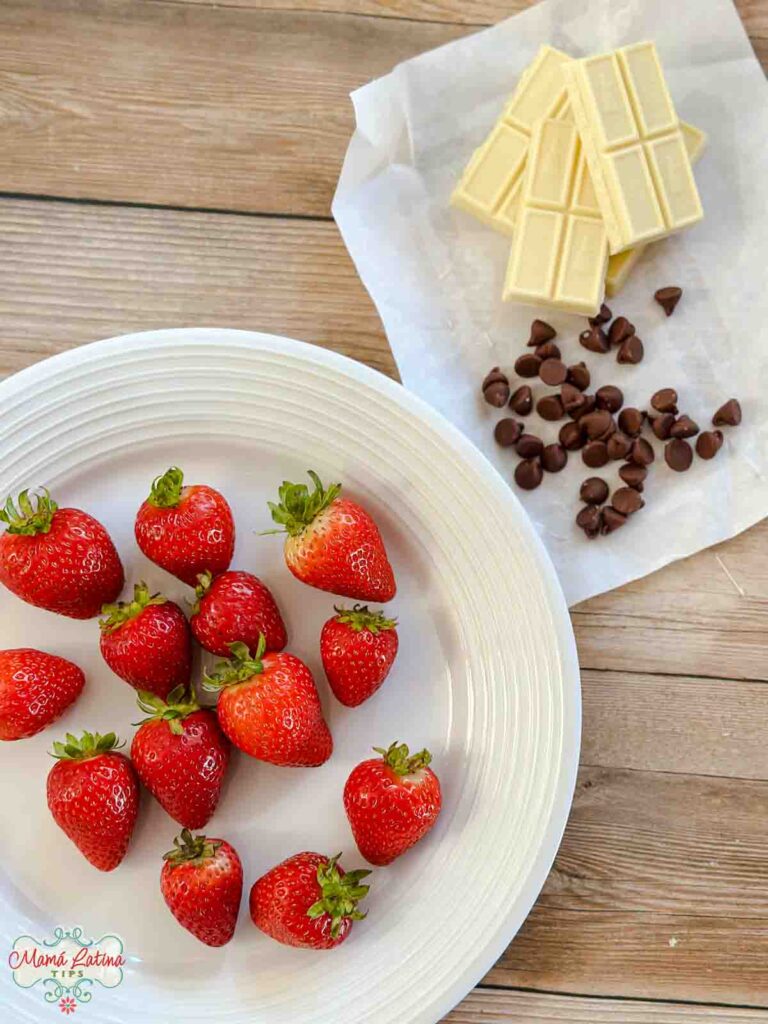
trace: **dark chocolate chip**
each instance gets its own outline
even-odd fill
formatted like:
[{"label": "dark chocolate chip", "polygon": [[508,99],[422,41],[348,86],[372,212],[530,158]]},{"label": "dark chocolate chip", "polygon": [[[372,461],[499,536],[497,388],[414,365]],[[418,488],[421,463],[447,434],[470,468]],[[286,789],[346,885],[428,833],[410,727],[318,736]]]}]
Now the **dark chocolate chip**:
[{"label": "dark chocolate chip", "polygon": [[583,530],[587,537],[591,539],[599,535],[601,524],[601,514],[599,508],[593,505],[585,505],[579,512],[576,517],[576,524]]},{"label": "dark chocolate chip", "polygon": [[675,422],[675,417],[673,413],[667,412],[650,418],[651,428],[655,436],[661,440],[665,440],[669,438],[671,429]]},{"label": "dark chocolate chip", "polygon": [[717,410],[712,419],[713,426],[736,426],[740,424],[742,420],[742,412],[740,404],[737,399],[731,398]]},{"label": "dark chocolate chip", "polygon": [[693,458],[693,450],[690,444],[686,441],[682,439],[672,439],[665,446],[664,453],[664,457],[667,464],[671,469],[677,472],[684,472],[690,468]]},{"label": "dark chocolate chip", "polygon": [[627,522],[627,517],[611,506],[607,506],[602,509],[601,516],[602,524],[601,531],[604,535],[609,534],[622,527]]},{"label": "dark chocolate chip", "polygon": [[496,366],[485,377],[482,384],[482,389],[483,395],[486,401],[493,406],[499,408],[505,405],[509,397],[509,384],[507,376]]},{"label": "dark chocolate chip", "polygon": [[559,395],[555,394],[550,394],[542,397],[537,403],[536,410],[540,417],[545,420],[554,422],[563,418],[565,414],[563,403]]},{"label": "dark chocolate chip", "polygon": [[538,375],[541,360],[533,353],[525,353],[516,360],[514,367],[515,373],[519,376],[525,378],[532,378]]},{"label": "dark chocolate chip", "polygon": [[585,442],[584,436],[577,422],[567,422],[561,428],[558,435],[560,444],[568,451],[574,451],[583,447]]},{"label": "dark chocolate chip", "polygon": [[696,444],[696,452],[699,457],[706,460],[712,459],[720,449],[723,443],[723,434],[719,429],[712,431],[704,431],[697,437]]},{"label": "dark chocolate chip", "polygon": [[531,331],[528,346],[534,347],[551,340],[556,337],[556,331],[551,325],[539,319],[535,319],[531,325]]},{"label": "dark chocolate chip", "polygon": [[677,404],[678,398],[676,390],[672,388],[662,388],[654,393],[650,399],[650,403],[653,408],[659,412],[677,414],[678,410]]},{"label": "dark chocolate chip", "polygon": [[644,356],[644,347],[640,338],[636,335],[632,335],[620,344],[617,354],[617,362],[621,364],[635,365],[640,363]]},{"label": "dark chocolate chip", "polygon": [[589,324],[592,326],[599,326],[610,321],[612,318],[612,313],[609,307],[604,302],[601,306],[600,311],[595,316],[588,319]]},{"label": "dark chocolate chip", "polygon": [[546,342],[534,348],[534,354],[543,361],[549,359],[561,359],[561,352],[558,346],[553,342]]},{"label": "dark chocolate chip", "polygon": [[645,438],[639,437],[633,441],[628,457],[628,461],[640,466],[647,466],[654,462],[655,456],[654,450],[648,441]]},{"label": "dark chocolate chip", "polygon": [[658,289],[654,294],[654,298],[662,306],[668,318],[673,313],[682,295],[682,289],[676,286],[668,286]]},{"label": "dark chocolate chip", "polygon": [[647,476],[647,470],[645,466],[628,463],[620,467],[619,471],[619,475],[623,482],[629,486],[639,491],[643,491],[643,484]]},{"label": "dark chocolate chip", "polygon": [[605,441],[595,440],[587,443],[582,450],[582,459],[585,465],[591,468],[599,468],[607,464],[608,458],[607,447]]},{"label": "dark chocolate chip", "polygon": [[605,440],[615,429],[615,425],[611,415],[606,409],[599,409],[581,417],[579,421],[581,428],[585,431],[586,435],[589,440]]},{"label": "dark chocolate chip", "polygon": [[632,446],[632,439],[620,431],[616,431],[608,439],[606,443],[608,455],[611,460],[617,460],[626,458],[630,451]]},{"label": "dark chocolate chip", "polygon": [[514,476],[515,481],[519,487],[525,490],[532,490],[539,486],[542,480],[543,474],[543,470],[538,459],[533,459],[529,458],[519,462],[515,469]]},{"label": "dark chocolate chip", "polygon": [[595,392],[596,403],[598,409],[605,409],[612,413],[618,412],[621,408],[623,404],[623,393],[618,387],[611,385],[604,385]]},{"label": "dark chocolate chip", "polygon": [[555,473],[561,471],[567,463],[567,453],[564,447],[558,443],[555,443],[545,446],[540,457],[542,467],[546,472]]},{"label": "dark chocolate chip", "polygon": [[689,438],[695,436],[699,431],[699,426],[688,416],[684,414],[677,418],[670,429],[670,437],[675,438]]},{"label": "dark chocolate chip", "polygon": [[494,432],[494,436],[497,443],[503,447],[508,447],[516,444],[523,432],[523,424],[511,418],[504,418],[497,423]]},{"label": "dark chocolate chip", "polygon": [[560,359],[547,359],[540,364],[539,371],[539,376],[544,383],[550,386],[558,386],[565,382],[567,375],[567,367]]},{"label": "dark chocolate chip", "polygon": [[609,489],[608,484],[602,478],[596,477],[589,477],[584,480],[581,485],[579,495],[581,501],[589,505],[602,505],[608,497]]},{"label": "dark chocolate chip", "polygon": [[538,457],[541,453],[543,449],[543,441],[537,436],[530,434],[522,434],[516,445],[516,452],[524,459],[533,459]]},{"label": "dark chocolate chip", "polygon": [[624,515],[628,516],[634,513],[643,507],[645,503],[636,490],[628,486],[617,489],[612,496],[611,501],[612,508]]},{"label": "dark chocolate chip", "polygon": [[579,336],[579,341],[584,348],[590,351],[603,354],[608,352],[610,348],[609,342],[604,330],[598,326],[593,326],[581,332]]},{"label": "dark chocolate chip", "polygon": [[564,408],[566,413],[571,414],[582,407],[587,400],[580,390],[573,385],[566,382],[561,386],[561,396]]},{"label": "dark chocolate chip", "polygon": [[638,436],[641,432],[644,419],[644,414],[639,409],[632,407],[625,407],[620,413],[618,419],[619,429],[629,436],[634,437]]},{"label": "dark chocolate chip", "polygon": [[569,413],[575,420],[579,420],[595,410],[596,406],[595,395],[583,394],[584,402],[581,406]]},{"label": "dark chocolate chip", "polygon": [[619,316],[613,321],[608,332],[608,340],[611,346],[619,345],[635,333],[635,327],[625,316]]},{"label": "dark chocolate chip", "polygon": [[530,385],[520,385],[511,395],[509,402],[510,407],[519,415],[525,416],[531,412],[533,407],[533,393]]},{"label": "dark chocolate chip", "polygon": [[583,361],[568,367],[567,382],[581,391],[585,391],[589,387],[591,379],[589,369]]}]

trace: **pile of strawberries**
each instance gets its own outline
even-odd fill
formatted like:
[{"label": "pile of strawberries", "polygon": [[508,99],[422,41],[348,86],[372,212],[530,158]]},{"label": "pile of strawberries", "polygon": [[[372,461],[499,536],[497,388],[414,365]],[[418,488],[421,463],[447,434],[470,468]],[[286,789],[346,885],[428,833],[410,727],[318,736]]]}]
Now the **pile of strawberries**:
[{"label": "pile of strawberries", "polygon": [[[243,872],[239,855],[227,840],[192,834],[207,824],[217,808],[233,745],[251,757],[280,766],[316,767],[331,758],[333,743],[311,671],[300,659],[283,651],[289,640],[280,610],[268,587],[252,573],[231,570],[236,528],[227,500],[208,485],[184,486],[182,471],[174,467],[155,480],[135,519],[135,538],[144,555],[196,591],[189,620],[178,604],[136,583],[131,601],[117,601],[125,583],[121,559],[105,527],[83,510],[59,507],[46,490],[32,498],[26,490],[0,510],[6,529],[0,538],[0,582],[25,602],[61,615],[84,620],[100,614],[100,650],[109,668],[138,691],[138,704],[147,717],[139,724],[126,757],[115,734],[83,733],[52,744],[56,761],[47,778],[47,802],[55,821],[95,868],[111,872],[125,857],[138,815],[141,783],[182,828],[162,865],[160,885],[164,900],[179,923],[207,945],[223,946],[234,934],[242,894]],[[295,577],[308,585],[361,602],[390,602],[397,585],[379,530],[367,511],[310,472],[313,487],[285,482],[270,510],[278,532],[285,532],[284,560]],[[252,884],[249,906],[254,925],[284,944],[325,950],[341,944],[362,914],[357,905],[368,892],[368,869],[344,871],[337,857],[303,851],[278,864]],[[395,743],[355,767],[344,787],[343,802],[360,854],[373,865],[388,865],[430,831],[441,808],[441,790],[426,750],[411,756],[407,745]],[[341,704],[355,708],[375,693],[387,677],[398,651],[396,620],[357,603],[351,608],[338,607],[322,628],[319,650],[330,687]],[[16,740],[36,734],[57,719],[80,695],[86,680],[80,667],[51,653],[26,648],[0,651],[0,740]],[[193,642],[224,659],[202,677],[202,689],[216,695],[215,708],[200,705],[191,681]]]}]

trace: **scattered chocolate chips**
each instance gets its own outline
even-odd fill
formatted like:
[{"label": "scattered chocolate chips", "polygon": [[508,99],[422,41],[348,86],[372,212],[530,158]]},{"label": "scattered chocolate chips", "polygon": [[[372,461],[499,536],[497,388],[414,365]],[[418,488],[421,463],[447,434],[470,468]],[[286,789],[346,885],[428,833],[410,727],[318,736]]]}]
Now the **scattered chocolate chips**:
[{"label": "scattered chocolate chips", "polygon": [[667,412],[655,417],[650,418],[651,429],[656,437],[661,440],[667,440],[670,436],[671,429],[675,422],[675,418],[674,413]]},{"label": "scattered chocolate chips", "polygon": [[565,414],[564,406],[561,397],[556,394],[544,395],[537,403],[536,408],[537,413],[545,420],[554,422],[563,418]]},{"label": "scattered chocolate chips", "polygon": [[599,326],[610,321],[612,318],[612,313],[609,307],[604,302],[601,306],[600,311],[594,317],[590,317],[588,321],[591,326]]},{"label": "scattered chocolate chips", "polygon": [[525,353],[516,360],[514,365],[515,373],[519,376],[525,378],[532,378],[538,375],[541,360],[533,353]]},{"label": "scattered chocolate chips", "polygon": [[621,408],[623,404],[623,393],[618,387],[611,385],[605,385],[597,389],[595,393],[596,404],[598,409],[605,409],[612,413],[618,412]]},{"label": "scattered chocolate chips", "polygon": [[534,347],[551,340],[556,337],[556,331],[551,325],[539,319],[535,319],[531,325],[531,331],[528,346]]},{"label": "scattered chocolate chips", "polygon": [[549,359],[561,359],[561,352],[558,346],[553,342],[546,342],[534,348],[534,354],[543,361]]},{"label": "scattered chocolate chips", "polygon": [[495,407],[499,408],[505,405],[509,397],[510,390],[508,378],[498,367],[494,367],[485,377],[482,384],[482,391],[486,402]]},{"label": "scattered chocolate chips", "polygon": [[645,438],[639,437],[633,440],[632,446],[628,455],[628,461],[640,466],[647,466],[654,462],[655,456],[654,450],[648,441]]},{"label": "scattered chocolate chips", "polygon": [[596,400],[594,395],[583,394],[584,401],[583,404],[569,413],[575,420],[579,420],[595,410],[596,406]]},{"label": "scattered chocolate chips", "polygon": [[561,397],[565,412],[570,415],[574,412],[581,409],[587,401],[587,399],[580,390],[573,385],[566,382],[561,386]]},{"label": "scattered chocolate chips", "polygon": [[589,440],[605,440],[615,429],[615,425],[611,414],[605,409],[598,409],[579,418],[579,424]]},{"label": "scattered chocolate chips", "polygon": [[516,452],[524,459],[533,459],[538,457],[541,453],[544,447],[543,442],[539,437],[531,434],[522,434],[518,440],[516,446]]},{"label": "scattered chocolate chips", "polygon": [[632,407],[625,407],[620,413],[618,419],[618,425],[620,430],[630,437],[637,437],[641,432],[645,416],[639,409]]},{"label": "scattered chocolate chips", "polygon": [[713,425],[718,426],[736,426],[740,424],[742,420],[742,409],[737,399],[730,399],[718,409],[712,418]]},{"label": "scattered chocolate chips", "polygon": [[611,346],[619,345],[632,336],[635,332],[635,327],[625,316],[619,316],[613,322],[610,327],[608,334],[608,340]]},{"label": "scattered chocolate chips", "polygon": [[626,485],[642,492],[644,482],[647,476],[647,470],[644,466],[631,463],[627,463],[619,468],[619,476]]},{"label": "scattered chocolate chips", "polygon": [[585,505],[579,512],[576,517],[576,524],[583,530],[587,537],[591,539],[597,536],[600,532],[602,519],[600,509],[594,505]]},{"label": "scattered chocolate chips", "polygon": [[613,460],[617,460],[626,458],[630,451],[633,443],[631,438],[619,431],[615,431],[608,439],[606,443],[609,459]]},{"label": "scattered chocolate chips", "polygon": [[642,341],[638,336],[633,334],[620,344],[617,355],[617,362],[621,364],[626,364],[635,365],[640,363],[644,356],[644,347]]},{"label": "scattered chocolate chips", "polygon": [[574,451],[583,447],[585,442],[584,436],[577,422],[567,422],[560,429],[558,438],[561,445],[568,451]]},{"label": "scattered chocolate chips", "polygon": [[606,443],[600,440],[594,440],[588,442],[582,450],[582,461],[590,468],[600,468],[609,462]]},{"label": "scattered chocolate chips", "polygon": [[579,336],[579,341],[584,348],[590,351],[603,354],[608,352],[610,349],[608,338],[605,332],[601,327],[596,325],[589,328],[581,332]]},{"label": "scattered chocolate chips", "polygon": [[670,430],[669,436],[673,438],[681,438],[683,439],[692,437],[699,433],[699,427],[688,415],[680,415],[674,422]]},{"label": "scattered chocolate chips", "polygon": [[508,447],[516,444],[521,436],[523,431],[523,424],[511,418],[504,418],[497,423],[494,432],[494,437],[497,443],[503,447]]},{"label": "scattered chocolate chips", "polygon": [[580,500],[588,505],[602,505],[607,499],[609,492],[609,487],[605,480],[599,477],[589,477],[584,480],[581,485],[579,494]]},{"label": "scattered chocolate chips", "polygon": [[558,386],[565,382],[567,377],[567,367],[561,360],[552,358],[542,362],[539,368],[539,376],[544,383],[550,386]]},{"label": "scattered chocolate chips", "polygon": [[518,415],[525,416],[531,412],[533,407],[533,393],[531,387],[527,385],[520,385],[511,395],[509,401],[509,405]]},{"label": "scattered chocolate chips", "polygon": [[654,298],[664,310],[667,317],[671,316],[675,309],[682,295],[682,289],[676,286],[669,286],[658,289],[654,294]]},{"label": "scattered chocolate chips", "polygon": [[601,532],[604,534],[609,534],[625,525],[627,518],[625,515],[611,506],[605,506],[601,513]]},{"label": "scattered chocolate chips", "polygon": [[649,401],[651,405],[657,412],[677,414],[678,410],[677,404],[678,398],[676,390],[672,388],[662,388],[654,393]]},{"label": "scattered chocolate chips", "polygon": [[693,458],[693,450],[690,444],[686,440],[680,439],[672,439],[665,445],[664,454],[665,461],[670,468],[676,472],[684,472],[690,468]]},{"label": "scattered chocolate chips", "polygon": [[519,462],[515,469],[514,478],[518,486],[525,490],[532,490],[539,486],[542,480],[543,474],[543,470],[538,459],[528,458]]},{"label": "scattered chocolate chips", "polygon": [[583,361],[568,367],[567,382],[579,390],[584,391],[589,387],[591,379],[590,371]]},{"label": "scattered chocolate chips", "polygon": [[697,437],[696,444],[696,452],[699,457],[706,460],[710,460],[715,456],[722,446],[723,442],[723,434],[719,429],[712,431],[704,431]]},{"label": "scattered chocolate chips", "polygon": [[636,490],[629,486],[625,486],[617,489],[612,496],[611,501],[612,508],[626,517],[634,513],[643,507],[645,503]]},{"label": "scattered chocolate chips", "polygon": [[562,470],[567,462],[567,453],[564,447],[558,443],[555,443],[545,446],[540,457],[542,468],[547,472],[556,473]]}]

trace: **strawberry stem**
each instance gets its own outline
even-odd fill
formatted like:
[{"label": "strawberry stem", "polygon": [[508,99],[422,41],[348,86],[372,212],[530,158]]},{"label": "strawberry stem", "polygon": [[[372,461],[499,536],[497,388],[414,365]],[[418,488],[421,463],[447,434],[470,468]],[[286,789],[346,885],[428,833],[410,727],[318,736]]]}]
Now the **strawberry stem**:
[{"label": "strawberry stem", "polygon": [[409,755],[409,747],[405,744],[398,744],[396,740],[387,748],[373,747],[374,751],[382,755],[385,762],[398,776],[404,776],[412,774],[429,765],[432,759],[431,754],[426,748],[413,755]]},{"label": "strawberry stem", "polygon": [[202,600],[209,591],[213,578],[211,571],[207,570],[197,575],[198,584],[195,588],[195,601],[191,609],[191,615],[195,615],[199,613]]},{"label": "strawberry stem", "polygon": [[162,475],[155,478],[152,484],[150,494],[147,500],[152,506],[163,508],[176,507],[180,503],[183,480],[183,471],[177,467],[171,467]]},{"label": "strawberry stem", "polygon": [[266,649],[266,642],[264,634],[260,634],[257,649],[252,657],[248,647],[244,642],[237,642],[228,644],[232,654],[231,658],[217,663],[211,673],[205,673],[202,682],[203,689],[210,692],[217,691],[227,686],[245,681],[263,672],[262,656]]},{"label": "strawberry stem", "polygon": [[23,490],[18,497],[18,510],[11,495],[8,497],[4,506],[0,512],[0,520],[8,525],[7,533],[31,536],[42,533],[48,533],[51,528],[53,517],[58,507],[55,501],[51,497],[47,489],[42,488],[41,493],[34,495],[36,502],[34,507],[30,498],[28,489]]},{"label": "strawberry stem", "polygon": [[151,721],[167,721],[172,734],[179,735],[183,733],[183,720],[194,712],[200,710],[200,706],[191,691],[188,694],[184,685],[179,685],[171,691],[165,701],[155,694],[148,691],[139,691],[137,701],[139,708],[149,716],[132,725],[139,726]]},{"label": "strawberry stem", "polygon": [[359,632],[365,629],[374,634],[393,629],[397,626],[397,620],[388,618],[381,611],[371,612],[367,605],[355,604],[352,609],[346,609],[342,607],[333,606],[337,614],[336,621],[350,626],[354,632]]},{"label": "strawberry stem", "polygon": [[314,490],[310,492],[306,484],[296,484],[286,481],[279,487],[279,503],[267,502],[273,521],[284,529],[266,532],[285,532],[292,536],[296,536],[312,522],[319,513],[331,505],[341,493],[341,483],[334,483],[325,490],[316,472],[308,469],[308,474],[314,485]]},{"label": "strawberry stem", "polygon": [[327,914],[331,917],[331,938],[337,938],[344,919],[361,920],[367,915],[357,909],[357,903],[367,895],[370,885],[360,885],[361,880],[371,874],[370,870],[361,869],[341,874],[337,865],[341,854],[337,854],[318,866],[317,871],[317,881],[322,893],[321,898],[309,907],[306,916],[315,919]]},{"label": "strawberry stem", "polygon": [[111,633],[115,631],[126,622],[139,616],[148,606],[164,604],[167,599],[159,593],[151,595],[146,584],[143,581],[134,585],[134,593],[133,600],[129,602],[119,602],[102,605],[101,614],[106,617],[99,620],[99,625],[102,632]]},{"label": "strawberry stem", "polygon": [[209,859],[213,858],[218,848],[222,845],[222,841],[217,839],[209,839],[204,835],[193,836],[189,830],[184,828],[178,837],[173,838],[174,848],[163,855],[163,859],[174,865],[185,863],[192,863],[199,866]]},{"label": "strawberry stem", "polygon": [[54,741],[52,757],[62,760],[82,760],[112,751],[124,745],[119,742],[114,731],[103,735],[98,733],[92,734],[86,730],[79,739],[71,733],[66,734],[64,743],[58,741]]}]

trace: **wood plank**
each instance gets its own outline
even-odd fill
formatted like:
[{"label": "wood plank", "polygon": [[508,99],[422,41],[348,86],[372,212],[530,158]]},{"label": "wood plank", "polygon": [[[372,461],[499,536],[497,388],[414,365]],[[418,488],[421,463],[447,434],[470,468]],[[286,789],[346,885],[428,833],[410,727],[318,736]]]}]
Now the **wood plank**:
[{"label": "wood plank", "polygon": [[397,373],[377,315],[360,282],[333,223],[118,208],[65,203],[0,200],[0,278],[0,314],[3,324],[3,343],[0,349],[0,374],[6,374],[64,348],[116,334],[167,326],[217,325],[286,334],[349,354],[394,377]]},{"label": "wood plank", "polygon": [[477,988],[451,1013],[443,1019],[443,1024],[577,1024],[714,1024],[764,1024],[768,1019],[767,1011],[740,1008],[726,1009],[721,1007],[569,996],[524,991]]},{"label": "wood plank", "polygon": [[262,11],[126,0],[6,0],[0,6],[0,191],[140,202],[180,206],[326,216],[354,121],[348,92],[370,79],[388,71],[399,61],[464,34],[462,26],[401,22],[389,19],[271,10]]}]

